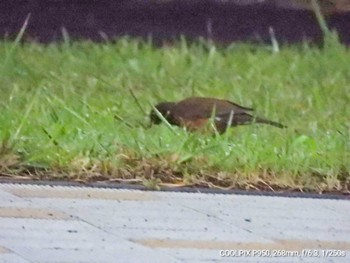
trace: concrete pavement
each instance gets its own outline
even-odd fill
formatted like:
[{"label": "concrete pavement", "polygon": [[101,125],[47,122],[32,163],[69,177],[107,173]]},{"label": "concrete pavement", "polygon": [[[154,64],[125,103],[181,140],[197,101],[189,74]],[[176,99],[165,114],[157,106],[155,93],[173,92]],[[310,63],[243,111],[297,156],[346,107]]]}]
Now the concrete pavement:
[{"label": "concrete pavement", "polygon": [[342,200],[235,195],[146,191],[80,187],[33,185],[0,183],[0,262],[22,263],[35,262],[186,262],[350,262],[350,200]]}]

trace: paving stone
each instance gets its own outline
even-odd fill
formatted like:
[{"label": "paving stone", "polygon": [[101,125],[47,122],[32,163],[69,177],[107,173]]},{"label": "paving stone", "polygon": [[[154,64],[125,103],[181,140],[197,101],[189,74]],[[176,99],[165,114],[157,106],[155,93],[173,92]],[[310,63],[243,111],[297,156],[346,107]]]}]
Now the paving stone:
[{"label": "paving stone", "polygon": [[28,261],[17,255],[12,253],[0,253],[0,263],[30,263],[32,262]]},{"label": "paving stone", "polygon": [[34,262],[123,262],[115,259],[122,256],[125,263],[128,258],[134,257],[135,251],[140,254],[141,253],[152,255],[157,259],[172,262],[176,259],[161,253],[160,253],[124,239],[114,236],[84,222],[77,221],[55,220],[46,220],[15,218],[0,218],[0,245],[4,245],[24,258]]},{"label": "paving stone", "polygon": [[113,189],[102,189],[75,187],[35,187],[34,188],[26,185],[16,185],[12,187],[7,187],[6,191],[16,196],[23,197],[51,198],[85,199],[120,200],[127,200],[139,201],[152,200],[157,196],[149,192],[135,191],[113,191]]},{"label": "paving stone", "polygon": [[3,202],[12,203],[12,202],[21,200],[21,198],[14,195],[0,188],[0,201]]},{"label": "paving stone", "polygon": [[[141,191],[57,186],[0,184],[0,262],[152,262],[316,262],[350,262],[350,202],[346,200],[331,200],[214,194],[162,192],[145,192]],[[220,250],[240,251],[263,250],[273,250],[298,251],[305,248],[320,251],[330,249],[346,252],[346,257],[327,258],[287,257],[268,258],[256,257],[223,257],[219,255]]]},{"label": "paving stone", "polygon": [[72,216],[69,216],[69,215],[62,212],[48,209],[39,209],[23,207],[0,207],[0,217],[5,217],[26,218],[47,219],[72,219]]}]

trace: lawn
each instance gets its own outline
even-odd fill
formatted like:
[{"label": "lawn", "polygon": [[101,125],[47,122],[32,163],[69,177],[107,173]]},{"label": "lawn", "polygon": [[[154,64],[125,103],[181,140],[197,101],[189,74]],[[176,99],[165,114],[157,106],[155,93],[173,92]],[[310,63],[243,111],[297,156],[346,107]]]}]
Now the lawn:
[{"label": "lawn", "polygon": [[[313,191],[320,192],[348,192],[350,184],[350,51],[335,41],[327,44],[323,49],[306,45],[280,47],[279,51],[267,45],[234,44],[228,47],[221,47],[200,41],[193,43],[183,41],[161,48],[157,48],[146,42],[125,38],[112,43],[69,42],[44,45],[33,43],[20,44],[8,41],[0,41],[0,111],[0,177],[60,180],[96,181],[105,180],[120,182],[139,183],[154,188],[169,184],[174,186],[191,185],[225,188]],[[214,136],[198,133],[191,133],[177,127],[171,128],[165,124],[149,127],[148,113],[156,103],[166,100],[179,100],[191,96],[206,96],[229,99],[242,105],[255,108],[258,115],[288,125],[287,130],[265,125],[253,125],[236,127],[221,135]]]}]

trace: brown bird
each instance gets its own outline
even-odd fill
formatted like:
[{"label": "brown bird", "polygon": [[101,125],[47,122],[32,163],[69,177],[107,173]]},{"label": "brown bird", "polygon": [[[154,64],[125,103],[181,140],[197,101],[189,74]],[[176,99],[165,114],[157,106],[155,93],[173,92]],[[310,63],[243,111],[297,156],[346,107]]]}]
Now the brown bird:
[{"label": "brown bird", "polygon": [[[170,124],[182,127],[186,127],[188,130],[193,131],[205,128],[209,120],[212,118],[216,128],[219,133],[224,133],[229,126],[233,127],[234,126],[255,123],[260,123],[267,124],[281,128],[287,127],[277,122],[254,116],[251,114],[253,110],[252,108],[244,107],[230,101],[213,98],[199,97],[192,97],[176,102],[163,102],[156,105],[155,107]],[[153,109],[150,114],[151,123],[158,124],[162,122],[161,119],[154,109]]]}]

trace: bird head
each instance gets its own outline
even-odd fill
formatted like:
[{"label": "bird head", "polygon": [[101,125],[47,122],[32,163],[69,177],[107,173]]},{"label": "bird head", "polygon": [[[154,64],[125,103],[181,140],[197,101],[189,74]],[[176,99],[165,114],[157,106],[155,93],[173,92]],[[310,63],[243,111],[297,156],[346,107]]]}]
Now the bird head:
[{"label": "bird head", "polygon": [[[156,105],[155,104],[155,108],[165,119],[169,120],[170,115],[171,117],[171,113],[172,107],[176,104],[172,102],[164,102]],[[153,108],[150,113],[150,117],[151,123],[156,124],[160,124],[162,121],[158,114],[157,113]]]}]

